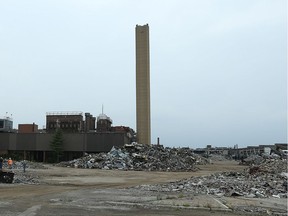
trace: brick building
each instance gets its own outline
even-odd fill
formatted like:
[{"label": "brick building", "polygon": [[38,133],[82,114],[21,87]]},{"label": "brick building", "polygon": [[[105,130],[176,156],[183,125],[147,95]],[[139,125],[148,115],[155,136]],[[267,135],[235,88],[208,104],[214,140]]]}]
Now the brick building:
[{"label": "brick building", "polygon": [[32,124],[18,124],[18,133],[37,133],[38,131],[38,125],[34,123]]}]

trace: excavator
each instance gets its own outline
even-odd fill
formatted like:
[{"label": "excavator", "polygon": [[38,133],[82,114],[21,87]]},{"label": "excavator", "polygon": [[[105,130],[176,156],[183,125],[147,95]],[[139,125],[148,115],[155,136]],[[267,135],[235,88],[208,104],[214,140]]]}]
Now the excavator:
[{"label": "excavator", "polygon": [[12,183],[14,178],[14,174],[11,170],[9,171],[4,171],[3,168],[3,159],[4,158],[0,157],[0,183]]},{"label": "excavator", "polygon": [[3,171],[0,170],[0,183],[12,183],[14,178],[14,173],[11,171],[5,171],[1,170]]}]

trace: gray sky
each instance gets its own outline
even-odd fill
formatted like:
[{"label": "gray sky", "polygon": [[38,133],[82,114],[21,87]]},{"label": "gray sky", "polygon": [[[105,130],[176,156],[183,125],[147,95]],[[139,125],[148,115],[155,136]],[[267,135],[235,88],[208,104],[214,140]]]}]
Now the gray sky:
[{"label": "gray sky", "polygon": [[120,125],[129,126],[136,130],[135,67],[135,26],[148,23],[150,28],[151,125],[152,129],[152,143],[156,143],[157,136],[165,146],[203,147],[207,145],[232,147],[236,144],[243,146],[287,142],[287,0],[120,0],[14,0],[8,1],[0,0],[0,46],[1,102],[0,115],[12,114],[15,128],[20,124],[36,122],[41,129],[45,124],[47,111],[76,111],[89,112],[95,116],[99,115],[104,103],[104,113],[113,119],[113,126]]}]

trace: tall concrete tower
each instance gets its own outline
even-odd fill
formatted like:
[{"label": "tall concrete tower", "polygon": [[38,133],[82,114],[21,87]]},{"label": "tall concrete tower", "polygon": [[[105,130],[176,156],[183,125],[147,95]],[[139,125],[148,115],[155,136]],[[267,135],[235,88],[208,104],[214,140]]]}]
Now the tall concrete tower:
[{"label": "tall concrete tower", "polygon": [[151,145],[151,137],[150,114],[150,64],[149,41],[149,28],[148,24],[142,26],[136,25],[135,34],[136,32],[136,108],[137,138],[139,143]]}]

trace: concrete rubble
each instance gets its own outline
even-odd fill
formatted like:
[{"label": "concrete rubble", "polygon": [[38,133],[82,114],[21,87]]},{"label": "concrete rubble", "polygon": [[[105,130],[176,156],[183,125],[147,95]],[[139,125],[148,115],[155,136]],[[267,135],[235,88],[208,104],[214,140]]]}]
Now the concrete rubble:
[{"label": "concrete rubble", "polygon": [[241,160],[240,165],[258,165],[265,162],[266,159],[281,159],[281,156],[278,155],[273,153],[274,154],[269,155],[265,154],[259,155],[250,155],[250,156],[246,158]]},{"label": "concrete rubble", "polygon": [[113,147],[110,152],[106,153],[92,154],[88,154],[81,158],[66,162],[62,162],[58,164],[59,166],[70,167],[84,168],[107,169],[132,170],[139,171],[193,171],[197,170],[195,165],[199,164],[203,164],[208,163],[206,159],[197,155],[193,153],[192,149],[188,148],[173,148],[165,147],[165,148],[161,145],[153,145],[149,146],[141,144],[135,143],[127,144],[122,147]]},{"label": "concrete rubble", "polygon": [[267,198],[271,197],[276,198],[287,198],[287,179],[288,175],[287,170],[287,160],[275,159],[264,159],[260,165],[252,165],[250,166],[242,172],[224,172],[211,175],[208,176],[194,177],[167,184],[149,185],[141,185],[136,187],[137,189],[163,192],[178,192],[196,194],[205,194],[214,195],[218,197],[229,196],[241,196],[251,198]]},{"label": "concrete rubble", "polygon": [[[44,165],[43,167],[43,164],[35,162],[27,161],[28,160],[24,161],[14,161],[11,171],[15,174],[14,177],[13,183],[24,184],[39,184],[39,176],[35,175],[35,173],[28,172],[24,172],[24,170],[23,166],[25,162],[25,168],[26,170],[37,169],[46,169]],[[11,169],[8,169],[7,163],[4,162],[3,166],[3,170],[5,170],[9,171]]]}]

